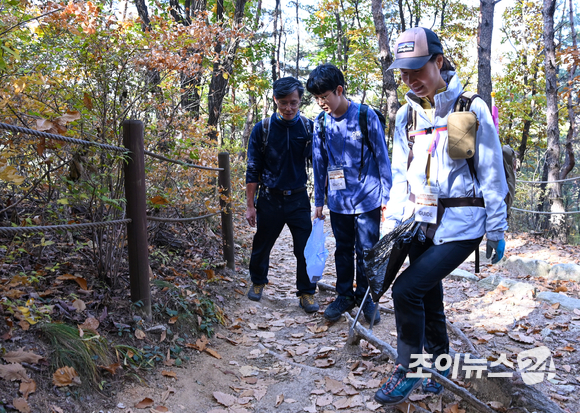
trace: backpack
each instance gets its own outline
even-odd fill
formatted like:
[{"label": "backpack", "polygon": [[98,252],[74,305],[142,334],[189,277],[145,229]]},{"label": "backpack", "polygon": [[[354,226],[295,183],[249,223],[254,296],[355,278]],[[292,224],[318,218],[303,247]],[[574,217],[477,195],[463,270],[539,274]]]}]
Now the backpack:
[{"label": "backpack", "polygon": [[[514,150],[508,145],[503,145],[502,152],[504,171],[509,190],[504,200],[507,206],[508,218],[515,196],[515,188],[516,182],[515,167],[516,155]],[[474,100],[481,97],[477,94],[469,92],[463,92],[458,98],[454,106],[454,112],[460,112],[469,111]],[[412,147],[414,142],[414,138],[409,136],[409,131],[414,129],[416,122],[416,112],[408,103],[407,124],[407,139],[410,150],[408,161],[408,168],[413,157],[412,152]],[[466,159],[471,175],[477,179],[475,170],[473,156]]]},{"label": "backpack", "polygon": [[[359,115],[359,125],[361,132],[363,136],[363,145],[361,145],[361,165],[359,171],[359,180],[361,179],[361,175],[364,164],[364,148],[365,144],[370,149],[374,157],[374,153],[369,143],[368,132],[368,112],[369,106],[364,104],[360,104]],[[325,141],[325,137],[324,116],[325,112],[322,112],[318,115],[317,120],[319,127],[320,132],[321,140]],[[382,112],[375,108],[371,108],[376,114],[382,127],[384,131],[386,127],[386,119]]]},{"label": "backpack", "polygon": [[[267,147],[270,129],[270,117],[267,117],[262,120],[262,145],[261,150],[264,154]],[[300,115],[301,120],[304,127],[308,135],[307,137],[311,142],[313,133],[311,125],[308,119],[304,115]]]}]

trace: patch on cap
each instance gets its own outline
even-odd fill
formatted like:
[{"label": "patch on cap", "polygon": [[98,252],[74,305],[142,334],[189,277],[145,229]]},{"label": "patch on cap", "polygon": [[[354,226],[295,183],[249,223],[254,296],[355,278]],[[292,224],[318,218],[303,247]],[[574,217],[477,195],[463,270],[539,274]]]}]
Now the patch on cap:
[{"label": "patch on cap", "polygon": [[407,53],[414,52],[415,48],[415,43],[414,41],[410,41],[408,42],[404,42],[399,44],[397,50],[397,54],[403,53]]}]

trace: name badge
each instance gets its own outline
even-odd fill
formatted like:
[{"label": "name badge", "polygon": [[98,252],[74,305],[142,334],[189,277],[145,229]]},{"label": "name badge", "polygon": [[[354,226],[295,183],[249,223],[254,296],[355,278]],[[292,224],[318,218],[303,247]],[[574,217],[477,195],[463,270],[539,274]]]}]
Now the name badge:
[{"label": "name badge", "polygon": [[333,168],[328,168],[329,189],[334,191],[346,189],[346,182],[343,168],[335,167]]},{"label": "name badge", "polygon": [[432,186],[426,185],[421,193],[415,195],[415,221],[433,224],[437,224],[437,209],[439,188],[436,186]]}]

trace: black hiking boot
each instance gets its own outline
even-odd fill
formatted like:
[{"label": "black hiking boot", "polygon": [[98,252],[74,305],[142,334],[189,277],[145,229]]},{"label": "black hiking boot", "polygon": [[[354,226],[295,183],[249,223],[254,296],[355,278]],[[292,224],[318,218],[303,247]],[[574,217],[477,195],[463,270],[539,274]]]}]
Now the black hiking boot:
[{"label": "black hiking boot", "polygon": [[338,296],[331,304],[329,304],[324,313],[324,317],[328,320],[333,322],[337,321],[344,312],[352,310],[356,304],[354,298],[350,297],[342,296]]},{"label": "black hiking boot", "polygon": [[260,301],[263,291],[265,284],[253,284],[250,288],[247,295],[250,300],[255,301]]}]

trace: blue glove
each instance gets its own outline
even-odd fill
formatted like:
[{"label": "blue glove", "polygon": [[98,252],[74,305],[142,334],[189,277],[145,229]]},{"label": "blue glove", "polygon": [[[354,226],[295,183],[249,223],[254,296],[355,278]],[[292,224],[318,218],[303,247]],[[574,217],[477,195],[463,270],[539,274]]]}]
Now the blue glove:
[{"label": "blue glove", "polygon": [[486,259],[492,257],[492,251],[496,250],[492,259],[492,264],[496,264],[498,262],[503,258],[505,250],[505,241],[506,240],[502,239],[498,241],[487,240]]}]

